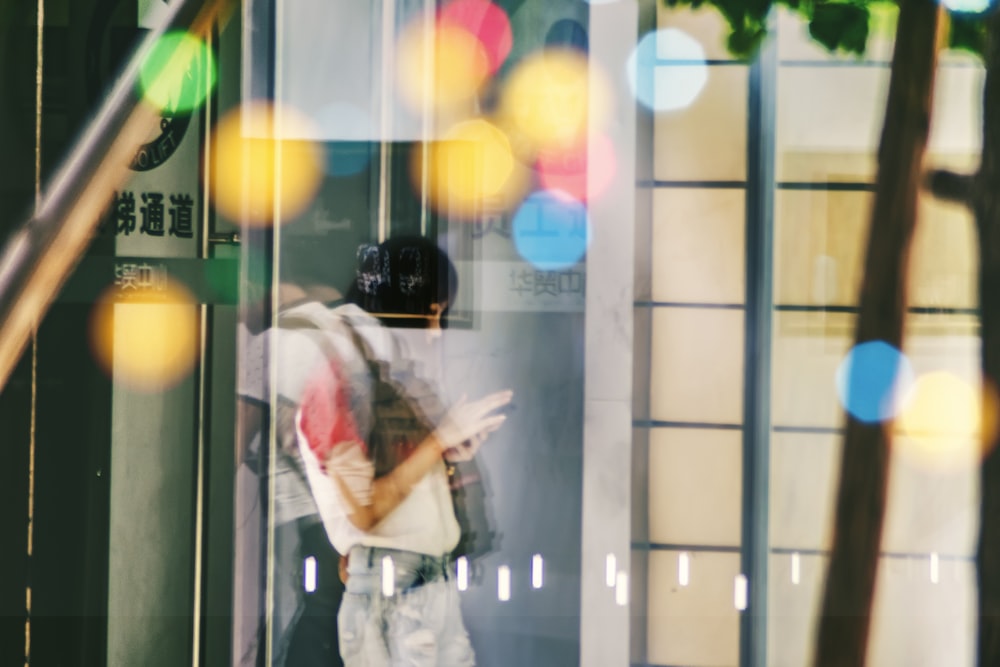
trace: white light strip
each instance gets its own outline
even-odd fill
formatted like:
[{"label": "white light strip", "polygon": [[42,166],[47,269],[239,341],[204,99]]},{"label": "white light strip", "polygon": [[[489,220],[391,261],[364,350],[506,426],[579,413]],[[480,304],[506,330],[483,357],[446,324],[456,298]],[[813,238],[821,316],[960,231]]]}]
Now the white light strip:
[{"label": "white light strip", "polygon": [[392,597],[394,594],[395,579],[394,572],[394,565],[391,556],[383,556],[382,563],[382,592],[385,597]]},{"label": "white light strip", "polygon": [[497,572],[498,592],[498,600],[502,601],[506,601],[510,600],[511,594],[511,572],[509,567],[504,565],[499,567]]},{"label": "white light strip", "polygon": [[930,554],[930,581],[935,584],[939,583],[939,554],[935,552]]},{"label": "white light strip", "polygon": [[690,579],[690,555],[686,552],[680,552],[678,560],[678,582],[680,586],[684,587],[689,585]]},{"label": "white light strip", "polygon": [[456,563],[457,585],[459,591],[466,591],[468,588],[469,580],[468,559],[463,556],[458,558]]},{"label": "white light strip", "polygon": [[791,580],[794,585],[799,585],[801,578],[800,554],[798,552],[794,552],[791,557]]},{"label": "white light strip", "polygon": [[539,554],[535,554],[532,559],[532,587],[535,589],[540,589],[543,585],[543,557]]},{"label": "white light strip", "polygon": [[304,586],[305,592],[310,593],[314,592],[317,587],[317,575],[316,560],[314,556],[308,556],[304,562]]},{"label": "white light strip", "polygon": [[740,574],[735,577],[734,592],[734,605],[737,610],[742,611],[746,610],[748,602],[748,582],[747,578],[744,574]]},{"label": "white light strip", "polygon": [[626,606],[628,603],[628,576],[626,572],[618,572],[616,577],[615,594],[615,600],[617,605],[622,606]]},{"label": "white light strip", "polygon": [[615,554],[608,554],[606,558],[606,575],[605,579],[607,587],[614,587],[616,583],[617,566]]}]

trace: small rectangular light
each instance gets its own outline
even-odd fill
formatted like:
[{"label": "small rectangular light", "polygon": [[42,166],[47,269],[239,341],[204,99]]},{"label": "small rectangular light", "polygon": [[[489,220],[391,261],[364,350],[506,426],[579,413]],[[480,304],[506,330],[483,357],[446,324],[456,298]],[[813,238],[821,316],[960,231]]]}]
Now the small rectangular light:
[{"label": "small rectangular light", "polygon": [[791,557],[791,580],[794,585],[798,585],[800,582],[800,555],[798,552],[794,552]]},{"label": "small rectangular light", "polygon": [[381,579],[382,587],[382,592],[385,597],[392,597],[394,594],[395,579],[394,568],[394,564],[391,556],[385,555],[382,560],[382,575]]},{"label": "small rectangular light", "polygon": [[304,562],[304,586],[305,592],[310,593],[315,592],[317,588],[317,563],[314,556],[308,556]]},{"label": "small rectangular light", "polygon": [[934,552],[930,554],[930,581],[935,584],[939,583],[939,557],[938,553]]},{"label": "small rectangular light", "polygon": [[606,557],[606,585],[613,588],[616,584],[617,566],[615,554],[608,554]]},{"label": "small rectangular light", "polygon": [[681,552],[678,558],[678,581],[680,586],[685,587],[689,585],[690,579],[690,555],[686,552]]},{"label": "small rectangular light", "polygon": [[459,591],[465,591],[468,589],[469,581],[469,565],[467,557],[463,556],[457,559],[456,564],[457,587]]},{"label": "small rectangular light", "polygon": [[543,557],[539,554],[535,554],[532,558],[532,587],[535,589],[540,589],[543,585]]},{"label": "small rectangular light", "polygon": [[626,606],[628,603],[629,594],[628,587],[628,576],[626,572],[618,572],[616,577],[615,594],[615,600],[617,605],[622,606]]},{"label": "small rectangular light", "polygon": [[511,572],[509,567],[505,565],[499,567],[497,572],[498,592],[498,599],[501,601],[509,601],[511,596]]},{"label": "small rectangular light", "polygon": [[734,586],[734,605],[737,610],[742,611],[746,610],[748,603],[748,582],[747,577],[743,574],[736,575]]}]

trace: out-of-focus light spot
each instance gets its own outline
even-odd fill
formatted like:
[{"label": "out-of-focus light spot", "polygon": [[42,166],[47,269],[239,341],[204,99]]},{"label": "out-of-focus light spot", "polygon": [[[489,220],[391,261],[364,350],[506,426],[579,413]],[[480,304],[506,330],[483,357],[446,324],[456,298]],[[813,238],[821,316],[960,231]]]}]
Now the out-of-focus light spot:
[{"label": "out-of-focus light spot", "polygon": [[261,103],[254,103],[235,110],[221,119],[213,132],[211,144],[217,163],[210,175],[209,192],[216,209],[231,220],[246,220],[250,225],[265,226],[277,220],[282,223],[292,220],[310,205],[321,183],[324,169],[324,152],[315,142],[300,137],[315,136],[315,131],[302,115],[287,107],[274,107]]},{"label": "out-of-focus light spot", "polygon": [[878,36],[884,38],[894,38],[898,21],[899,7],[895,2],[888,1],[880,2],[872,2],[868,4],[870,15],[870,24],[869,31],[872,36]]},{"label": "out-of-focus light spot", "polygon": [[467,557],[463,556],[457,559],[456,564],[456,569],[457,587],[459,591],[467,591],[469,584],[469,563]]},{"label": "out-of-focus light spot", "polygon": [[550,48],[570,48],[586,53],[589,49],[589,40],[587,31],[580,22],[572,19],[561,19],[553,24],[549,29],[545,38],[545,47]]},{"label": "out-of-focus light spot", "polygon": [[983,443],[993,443],[997,425],[997,394],[988,384],[982,392],[952,373],[940,371],[921,375],[916,381],[907,398],[907,403],[896,423],[898,433],[893,442],[894,450],[912,464],[920,467],[944,472],[978,464],[983,456]]},{"label": "out-of-focus light spot", "polygon": [[894,417],[899,411],[905,392],[912,385],[913,373],[909,360],[896,348],[883,341],[869,341],[856,346],[850,351],[837,369],[835,380],[839,398],[843,406],[855,419],[867,423],[877,423]]},{"label": "out-of-focus light spot", "polygon": [[628,581],[628,574],[625,572],[618,572],[616,577],[615,586],[615,600],[617,605],[622,606],[627,606],[629,598]]},{"label": "out-of-focus light spot", "polygon": [[582,203],[558,191],[540,191],[528,196],[513,218],[513,236],[518,251],[523,258],[541,270],[560,270],[571,266],[582,260],[590,241],[589,218],[586,208]]},{"label": "out-of-focus light spot", "polygon": [[166,113],[186,113],[200,106],[215,85],[217,69],[212,51],[200,38],[183,31],[169,31],[157,40],[141,65],[139,79],[144,98],[158,109]]},{"label": "out-of-focus light spot", "polygon": [[349,176],[360,173],[368,166],[372,153],[372,144],[355,142],[349,143],[338,142],[325,144],[326,153],[325,166],[327,174],[337,177]]},{"label": "out-of-focus light spot", "polygon": [[689,585],[690,581],[690,555],[686,552],[680,552],[678,559],[678,582],[680,586],[685,587]]},{"label": "out-of-focus light spot", "polygon": [[422,112],[426,109],[448,109],[457,107],[474,99],[489,75],[489,57],[483,44],[473,33],[454,24],[437,22],[432,28],[417,20],[405,29],[398,42],[396,66],[397,84],[403,101],[414,111]]},{"label": "out-of-focus light spot", "polygon": [[801,558],[799,552],[794,552],[791,557],[791,580],[794,585],[799,585],[801,580]]},{"label": "out-of-focus light spot", "polygon": [[381,581],[382,593],[384,597],[393,597],[395,590],[395,578],[394,563],[391,556],[385,555],[382,560],[381,575]]},{"label": "out-of-focus light spot", "polygon": [[522,196],[527,185],[527,172],[514,158],[508,138],[498,127],[483,119],[474,119],[459,123],[450,129],[441,140],[425,145],[423,150],[414,151],[411,166],[415,186],[420,188],[425,180],[429,199],[435,208],[451,217],[472,218],[486,209],[505,210]]},{"label": "out-of-focus light spot", "polygon": [[617,571],[617,564],[615,554],[607,554],[606,558],[605,577],[605,582],[608,587],[613,587],[615,583]]},{"label": "out-of-focus light spot", "polygon": [[[703,47],[695,39],[678,29],[668,28],[645,34],[627,61],[627,76],[633,93],[642,105],[654,111],[671,111],[687,108],[695,101],[707,83],[708,71]],[[676,63],[659,65],[658,60],[684,61]]]},{"label": "out-of-focus light spot", "polygon": [[317,588],[317,564],[315,556],[308,556],[304,562],[304,586],[305,592],[310,593],[314,592]]},{"label": "out-of-focus light spot", "polygon": [[735,577],[734,586],[734,606],[737,610],[742,611],[746,610],[748,603],[748,582],[747,577],[743,574],[739,574]]},{"label": "out-of-focus light spot", "polygon": [[598,128],[607,117],[607,84],[598,70],[589,67],[586,56],[573,49],[550,49],[529,56],[520,62],[512,72],[502,92],[501,115],[514,136],[515,151],[520,159],[533,163],[533,156],[541,151],[566,151],[584,143],[588,132],[588,122]]},{"label": "out-of-focus light spot", "polygon": [[617,166],[615,151],[611,141],[603,134],[591,135],[590,140],[567,151],[548,151],[540,153],[537,165],[540,180],[544,188],[550,190],[560,190],[581,201],[589,201],[600,197],[607,189],[614,177]]},{"label": "out-of-focus light spot", "polygon": [[542,588],[543,584],[543,557],[539,554],[535,554],[532,558],[532,587],[536,589]]},{"label": "out-of-focus light spot", "polygon": [[198,355],[198,338],[199,334],[197,306],[189,291],[177,285],[168,282],[162,290],[155,292],[156,301],[116,303],[119,287],[110,288],[95,304],[90,320],[90,336],[95,359],[114,381],[141,391],[155,392],[171,387],[191,372]]},{"label": "out-of-focus light spot", "polygon": [[511,51],[513,39],[509,18],[504,10],[489,0],[453,0],[440,11],[438,25],[459,27],[476,37],[484,49],[488,63],[487,72],[491,74],[498,70]]},{"label": "out-of-focus light spot", "polygon": [[939,557],[938,553],[934,552],[930,554],[929,564],[930,572],[930,581],[935,584],[939,583]]},{"label": "out-of-focus light spot", "polygon": [[992,6],[992,0],[943,0],[943,4],[948,10],[958,13],[965,13],[978,14],[986,12]]},{"label": "out-of-focus light spot", "polygon": [[455,560],[455,577],[458,581],[458,590],[463,591],[469,590],[469,559],[464,556],[460,556],[456,562]]},{"label": "out-of-focus light spot", "polygon": [[511,572],[509,567],[505,565],[498,567],[497,575],[498,589],[498,601],[509,601],[511,597]]}]

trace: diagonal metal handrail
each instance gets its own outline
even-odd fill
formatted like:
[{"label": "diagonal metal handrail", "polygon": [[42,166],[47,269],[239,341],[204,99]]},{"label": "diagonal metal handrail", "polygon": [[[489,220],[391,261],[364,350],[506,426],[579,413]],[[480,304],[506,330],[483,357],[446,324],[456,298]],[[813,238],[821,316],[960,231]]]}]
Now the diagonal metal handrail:
[{"label": "diagonal metal handrail", "polygon": [[33,332],[87,247],[102,212],[116,190],[128,177],[130,160],[149,134],[156,129],[160,119],[159,112],[140,98],[139,79],[141,65],[158,39],[169,30],[184,30],[199,36],[207,35],[217,22],[224,22],[237,0],[176,0],[168,7],[163,24],[151,31],[140,44],[98,112],[46,188],[33,216],[14,231],[0,252],[0,390],[4,386]]}]

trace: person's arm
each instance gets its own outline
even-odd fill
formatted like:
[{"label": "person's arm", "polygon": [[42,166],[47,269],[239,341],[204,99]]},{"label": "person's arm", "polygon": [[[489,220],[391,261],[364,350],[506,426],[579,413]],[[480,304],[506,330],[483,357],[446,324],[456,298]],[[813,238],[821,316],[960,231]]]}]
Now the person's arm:
[{"label": "person's arm", "polygon": [[438,464],[442,461],[442,448],[433,432],[402,462],[389,473],[372,481],[371,504],[362,505],[333,465],[327,466],[329,476],[337,486],[350,508],[347,517],[352,524],[363,531],[369,531],[402,503],[417,483]]},{"label": "person's arm", "polygon": [[441,463],[444,453],[468,441],[482,442],[488,434],[500,428],[507,416],[501,414],[490,414],[509,403],[513,392],[503,390],[472,403],[462,401],[449,412],[435,430],[425,438],[409,456],[389,473],[372,481],[370,504],[362,504],[328,459],[327,474],[337,486],[349,506],[348,520],[360,530],[369,531],[403,502],[417,483],[437,465]]}]

